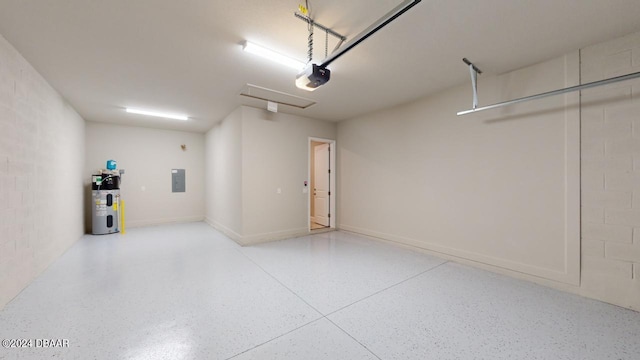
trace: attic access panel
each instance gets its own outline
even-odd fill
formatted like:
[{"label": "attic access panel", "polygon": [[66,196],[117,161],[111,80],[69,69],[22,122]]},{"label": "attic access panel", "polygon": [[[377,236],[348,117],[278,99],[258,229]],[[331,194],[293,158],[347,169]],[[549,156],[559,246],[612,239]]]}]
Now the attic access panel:
[{"label": "attic access panel", "polygon": [[283,92],[251,84],[246,84],[242,89],[240,95],[249,98],[274,102],[283,105],[290,106],[301,109],[305,109],[317,103],[312,100]]}]

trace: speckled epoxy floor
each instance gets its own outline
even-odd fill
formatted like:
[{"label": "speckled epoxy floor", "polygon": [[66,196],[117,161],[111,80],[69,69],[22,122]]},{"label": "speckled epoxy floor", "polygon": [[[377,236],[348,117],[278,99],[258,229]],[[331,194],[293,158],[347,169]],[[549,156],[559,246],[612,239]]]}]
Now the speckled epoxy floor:
[{"label": "speckled epoxy floor", "polygon": [[0,339],[69,339],[69,348],[0,348],[0,359],[392,359],[640,359],[640,313],[446,261],[343,232],[332,232],[243,248],[201,222],[133,229],[127,235],[87,236],[77,243],[0,312]]}]

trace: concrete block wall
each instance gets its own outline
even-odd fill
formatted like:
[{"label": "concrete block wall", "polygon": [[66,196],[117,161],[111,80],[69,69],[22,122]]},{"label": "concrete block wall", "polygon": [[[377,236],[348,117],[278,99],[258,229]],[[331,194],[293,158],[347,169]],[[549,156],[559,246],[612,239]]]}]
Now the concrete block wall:
[{"label": "concrete block wall", "polygon": [[[584,90],[581,95],[581,135],[582,247],[581,294],[640,311],[640,79]],[[612,77],[640,71],[640,32],[581,49],[581,84]]]},{"label": "concrete block wall", "polygon": [[84,159],[84,121],[75,111],[32,67],[4,38],[0,35],[0,310],[83,234],[83,206],[82,179]]}]

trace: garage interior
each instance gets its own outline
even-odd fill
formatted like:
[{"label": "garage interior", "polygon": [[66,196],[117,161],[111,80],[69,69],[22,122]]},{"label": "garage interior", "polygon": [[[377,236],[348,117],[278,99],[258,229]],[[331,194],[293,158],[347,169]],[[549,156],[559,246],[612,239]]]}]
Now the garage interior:
[{"label": "garage interior", "polygon": [[[0,241],[0,358],[344,359],[565,359],[637,359],[640,351],[640,135],[640,2],[627,0],[601,2],[553,1],[363,1],[151,1],[5,0],[0,3]],[[44,346],[5,346],[4,339],[64,340]],[[118,177],[118,193],[96,182]],[[104,203],[95,196],[99,190],[114,196]],[[279,60],[263,57],[272,50]]]}]

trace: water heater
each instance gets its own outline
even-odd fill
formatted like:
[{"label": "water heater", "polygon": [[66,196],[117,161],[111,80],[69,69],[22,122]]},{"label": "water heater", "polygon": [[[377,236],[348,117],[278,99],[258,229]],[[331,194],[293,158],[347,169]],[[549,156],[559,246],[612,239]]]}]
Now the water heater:
[{"label": "water heater", "polygon": [[119,233],[119,216],[120,194],[120,174],[114,170],[104,170],[99,174],[92,175],[92,233],[97,235]]}]

